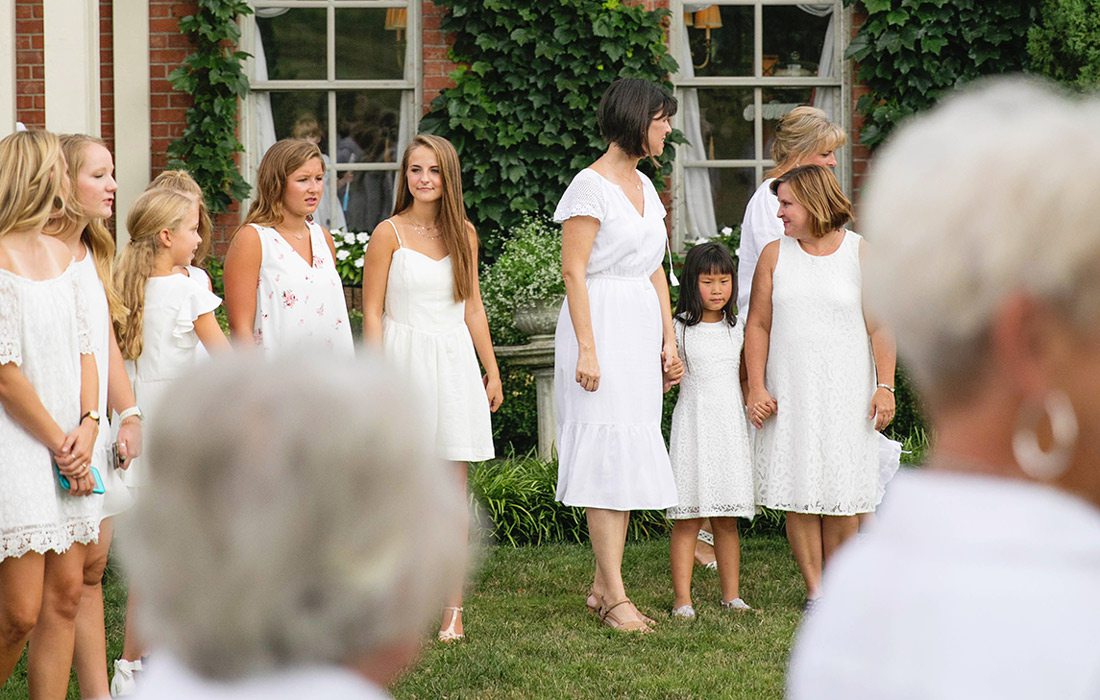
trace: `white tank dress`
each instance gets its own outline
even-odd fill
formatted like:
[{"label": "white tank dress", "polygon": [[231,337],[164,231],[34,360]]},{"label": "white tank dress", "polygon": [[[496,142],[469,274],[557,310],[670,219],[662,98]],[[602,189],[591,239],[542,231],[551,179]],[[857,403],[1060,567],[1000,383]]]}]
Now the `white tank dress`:
[{"label": "white tank dress", "polygon": [[[92,354],[85,304],[78,285],[75,266],[71,264],[60,276],[45,280],[30,280],[0,269],[0,364],[14,363],[30,383],[46,410],[67,434],[76,428],[80,420],[81,354]],[[75,543],[87,543],[97,540],[102,499],[99,495],[73,496],[62,490],[55,474],[49,449],[34,438],[0,406],[0,560],[22,556],[28,553],[63,552]]]},{"label": "white tank dress", "polygon": [[382,322],[383,355],[406,376],[420,394],[426,433],[434,436],[437,456],[445,460],[465,462],[485,461],[494,457],[490,409],[472,339],[465,321],[465,301],[455,301],[451,257],[435,259],[404,246],[392,220],[387,220],[393,228],[399,245],[393,254],[389,268]]},{"label": "white tank dress", "polygon": [[558,478],[556,499],[567,505],[625,511],[640,509],[667,509],[677,504],[677,494],[668,455],[660,427],[662,408],[662,374],[661,357],[663,330],[660,304],[650,276],[660,269],[666,245],[665,207],[645,174],[637,173],[643,183],[644,211],[640,215],[621,188],[593,170],[587,168],[576,175],[559,202],[553,218],[560,223],[577,216],[593,217],[601,222],[588,261],[586,280],[592,326],[601,376],[598,391],[587,392],[574,380],[579,349],[566,301],[559,316],[555,337],[555,395],[557,415]]},{"label": "white tank dress", "polygon": [[779,240],[779,255],[773,275],[772,322],[765,382],[779,409],[756,434],[755,459],[758,504],[775,509],[809,514],[850,515],[873,511],[879,499],[880,474],[879,453],[881,438],[868,415],[876,381],[870,343],[863,314],[859,252],[861,236],[847,230],[840,246],[832,255],[814,256],[805,252],[794,238],[785,237]]},{"label": "white tank dress", "polygon": [[125,511],[132,503],[132,497],[112,459],[110,447],[113,441],[112,427],[108,420],[107,403],[110,355],[110,337],[113,332],[105,290],[97,272],[93,254],[86,246],[84,259],[74,263],[77,279],[88,310],[89,335],[98,369],[100,427],[96,443],[93,463],[101,474],[105,490],[102,507],[102,517],[107,518]]},{"label": "white tank dress", "polygon": [[343,356],[354,356],[354,346],[342,283],[324,233],[319,224],[308,222],[313,261],[307,262],[274,228],[252,224],[259,236],[262,253],[254,326],[254,340],[267,351],[278,351],[305,345],[320,346]]},{"label": "white tank dress", "polygon": [[756,511],[753,479],[752,448],[740,383],[740,362],[744,333],[742,320],[732,326],[724,321],[709,323],[703,321],[689,327],[677,318],[674,323],[680,356],[686,365],[671,423],[670,455],[679,501],[677,506],[669,509],[666,516],[672,519],[731,517],[753,518]]}]

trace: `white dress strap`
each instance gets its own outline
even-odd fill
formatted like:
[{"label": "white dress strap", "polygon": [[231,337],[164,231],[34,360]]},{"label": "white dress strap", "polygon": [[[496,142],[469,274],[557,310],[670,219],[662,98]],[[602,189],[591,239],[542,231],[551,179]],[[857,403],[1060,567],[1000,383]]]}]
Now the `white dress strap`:
[{"label": "white dress strap", "polygon": [[403,242],[402,242],[397,228],[394,222],[390,219],[385,219],[390,224],[393,229],[399,245],[399,247],[403,247]]}]

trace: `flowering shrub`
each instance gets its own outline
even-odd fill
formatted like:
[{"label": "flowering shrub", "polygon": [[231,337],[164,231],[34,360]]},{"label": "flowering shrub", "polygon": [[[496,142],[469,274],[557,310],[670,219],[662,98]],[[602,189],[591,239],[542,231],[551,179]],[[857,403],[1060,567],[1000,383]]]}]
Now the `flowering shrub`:
[{"label": "flowering shrub", "polygon": [[345,232],[338,229],[331,230],[334,241],[336,253],[336,267],[344,286],[360,286],[362,282],[365,249],[370,237],[369,233],[364,232],[354,233]]},{"label": "flowering shrub", "polygon": [[498,345],[522,344],[526,338],[513,325],[513,311],[524,304],[564,296],[565,290],[561,270],[561,235],[559,227],[543,216],[525,213],[519,224],[512,228],[500,255],[491,267],[482,270],[481,289],[494,343]]}]

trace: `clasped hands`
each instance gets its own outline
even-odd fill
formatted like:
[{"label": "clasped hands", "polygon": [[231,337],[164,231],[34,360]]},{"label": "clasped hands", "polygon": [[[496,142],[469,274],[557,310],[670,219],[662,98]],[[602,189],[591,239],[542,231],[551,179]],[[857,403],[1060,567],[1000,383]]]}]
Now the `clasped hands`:
[{"label": "clasped hands", "polygon": [[778,412],[778,405],[776,399],[765,389],[750,389],[746,398],[746,414],[752,424],[758,429],[762,428],[764,422],[770,417]]},{"label": "clasped hands", "polygon": [[57,446],[51,449],[51,453],[60,473],[68,479],[70,484],[70,495],[83,496],[91,494],[95,486],[95,481],[91,474],[91,458],[99,427],[95,420],[83,420],[74,430],[67,434]]}]

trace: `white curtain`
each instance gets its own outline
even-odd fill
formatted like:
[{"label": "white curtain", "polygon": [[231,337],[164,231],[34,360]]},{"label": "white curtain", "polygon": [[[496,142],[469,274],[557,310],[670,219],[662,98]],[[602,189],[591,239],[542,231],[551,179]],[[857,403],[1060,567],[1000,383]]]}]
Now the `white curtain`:
[{"label": "white curtain", "polygon": [[[717,234],[711,183],[709,177],[709,169],[696,167],[684,167],[684,199],[686,222],[685,241],[709,238]],[[687,88],[682,91],[682,101],[681,105],[685,134],[688,144],[680,148],[687,160],[700,161],[707,159],[706,149],[701,122],[702,118],[697,89]],[[676,43],[677,51],[676,59],[680,67],[680,76],[687,79],[694,78],[694,69],[686,26],[681,16],[672,23],[678,34]],[[708,6],[684,4],[684,12],[697,11]]]},{"label": "white curtain", "polygon": [[[838,18],[832,6],[826,6],[801,4],[797,7],[806,13],[819,17],[831,16],[825,34],[821,55],[819,59],[817,77],[834,77],[835,32]],[[835,122],[839,121],[837,90],[830,88],[819,88],[815,92],[813,106],[825,111],[831,120]]]},{"label": "white curtain", "polygon": [[[250,153],[255,154],[257,161],[277,140],[275,132],[270,96],[266,91],[250,91],[249,95],[250,109],[253,119],[252,140],[248,145]],[[257,26],[254,34],[255,38],[253,50],[253,80],[258,82],[268,80],[268,71],[262,37]],[[276,8],[256,8],[254,11],[257,18],[270,18],[286,13],[288,9]]]}]

